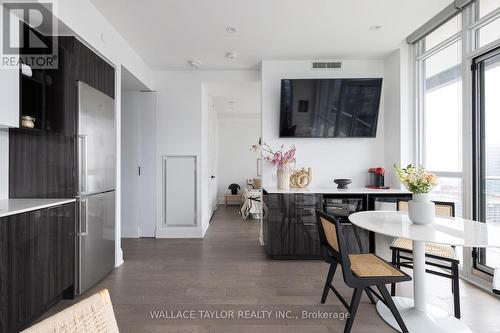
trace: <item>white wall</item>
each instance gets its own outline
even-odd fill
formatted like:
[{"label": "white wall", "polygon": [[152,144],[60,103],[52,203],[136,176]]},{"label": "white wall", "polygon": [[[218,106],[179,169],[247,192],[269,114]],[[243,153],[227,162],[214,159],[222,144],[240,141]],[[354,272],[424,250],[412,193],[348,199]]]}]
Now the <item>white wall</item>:
[{"label": "white wall", "polygon": [[8,138],[9,136],[8,129],[0,129],[0,199],[4,199],[8,198],[8,184],[9,174],[8,176],[9,168],[9,143]]},{"label": "white wall", "polygon": [[384,101],[385,99],[385,126],[384,137],[386,176],[386,184],[392,187],[402,187],[396,176],[393,168],[393,164],[406,165],[410,163],[414,163],[413,126],[413,117],[410,94],[409,83],[411,79],[410,76],[409,47],[406,43],[398,49],[394,51],[386,57],[384,62],[385,74]]},{"label": "white wall", "polygon": [[[329,70],[311,70],[311,60],[289,61],[262,61],[262,132],[263,140],[273,148],[279,148],[280,144],[290,145],[294,144],[297,149],[297,167],[313,167],[313,187],[334,187],[333,178],[351,178],[353,182],[352,187],[366,186],[368,182],[368,167],[384,166],[384,94],[381,99],[380,111],[376,138],[349,138],[329,139],[279,138],[279,123],[281,79],[308,78],[350,78],[354,77],[375,78],[384,77],[384,60],[347,60],[343,60],[342,70],[335,71]],[[263,182],[264,186],[276,186],[275,168],[264,164]]]},{"label": "white wall", "polygon": [[224,203],[224,194],[228,193],[228,185],[232,183],[238,183],[243,190],[245,188],[247,179],[257,177],[257,158],[259,157],[256,152],[250,151],[250,146],[257,143],[260,137],[261,127],[261,123],[260,119],[218,119],[218,159],[217,163],[218,185],[218,197],[219,203]]},{"label": "white wall", "polygon": [[385,85],[384,89],[385,111],[385,136],[384,140],[385,150],[385,157],[384,155],[386,170],[386,184],[390,186],[398,185],[399,183],[392,167],[394,163],[400,164],[401,156],[401,133],[399,130],[401,121],[400,82],[400,77],[401,73],[400,68],[400,53],[398,49],[389,55],[384,61],[385,71]]},{"label": "white wall", "polygon": [[158,183],[161,179],[161,156],[166,155],[193,155],[197,157],[197,217],[198,225],[194,227],[164,227],[162,221],[161,187],[157,182],[157,237],[202,237],[208,227],[210,207],[208,188],[208,141],[208,102],[207,95],[203,88],[203,82],[252,81],[260,81],[259,72],[255,71],[156,71],[154,76],[158,99],[156,125],[157,141],[157,151],[156,158]]}]

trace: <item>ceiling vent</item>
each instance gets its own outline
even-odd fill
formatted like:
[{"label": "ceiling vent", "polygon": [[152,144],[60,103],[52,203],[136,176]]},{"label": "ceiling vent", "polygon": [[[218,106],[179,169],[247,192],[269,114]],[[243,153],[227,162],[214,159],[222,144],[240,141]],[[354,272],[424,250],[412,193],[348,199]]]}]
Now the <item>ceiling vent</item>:
[{"label": "ceiling vent", "polygon": [[312,69],[323,69],[336,70],[340,70],[342,67],[342,62],[340,61],[313,61],[312,64]]}]

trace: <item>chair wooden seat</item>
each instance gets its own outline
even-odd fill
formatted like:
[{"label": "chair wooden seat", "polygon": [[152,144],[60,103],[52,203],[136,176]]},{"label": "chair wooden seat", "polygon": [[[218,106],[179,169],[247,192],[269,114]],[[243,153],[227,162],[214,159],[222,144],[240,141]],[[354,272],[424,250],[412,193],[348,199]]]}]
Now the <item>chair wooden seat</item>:
[{"label": "chair wooden seat", "polygon": [[404,276],[404,274],[399,270],[375,255],[371,254],[349,254],[349,258],[351,262],[351,268],[354,273],[359,277],[373,277]]},{"label": "chair wooden seat", "polygon": [[[458,262],[460,260],[456,256],[455,250],[452,246],[433,243],[425,243],[425,251],[426,255],[434,257],[437,259],[442,259],[453,260]],[[396,238],[392,244],[390,249],[396,249],[404,252],[411,253],[413,250],[412,241],[404,238]]]}]

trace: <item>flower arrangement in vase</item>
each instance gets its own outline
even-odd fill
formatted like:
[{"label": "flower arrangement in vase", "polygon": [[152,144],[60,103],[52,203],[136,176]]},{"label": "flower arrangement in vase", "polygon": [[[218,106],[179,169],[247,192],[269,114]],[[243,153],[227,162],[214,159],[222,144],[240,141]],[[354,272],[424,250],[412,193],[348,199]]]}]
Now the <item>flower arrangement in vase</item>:
[{"label": "flower arrangement in vase", "polygon": [[421,166],[417,168],[410,164],[405,168],[401,168],[394,164],[395,171],[402,184],[413,194],[412,199],[408,204],[408,215],[411,221],[417,224],[429,224],[433,222],[435,214],[435,204],[429,200],[429,193],[438,183],[438,179],[436,175],[427,171]]},{"label": "flower arrangement in vase", "polygon": [[277,188],[280,190],[288,190],[290,187],[290,178],[291,172],[295,166],[296,160],[296,149],[293,144],[288,150],[284,151],[284,145],[280,146],[280,150],[275,151],[266,144],[265,143],[261,145],[257,144],[252,146],[252,150],[256,151],[260,150],[262,154],[263,159],[269,163],[276,167],[277,173]]}]

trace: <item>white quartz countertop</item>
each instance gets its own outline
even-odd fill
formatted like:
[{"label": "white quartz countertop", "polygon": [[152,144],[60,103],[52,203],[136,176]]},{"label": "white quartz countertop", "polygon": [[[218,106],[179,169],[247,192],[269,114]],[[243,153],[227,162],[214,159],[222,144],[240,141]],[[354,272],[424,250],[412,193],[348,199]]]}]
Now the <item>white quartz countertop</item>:
[{"label": "white quartz countertop", "polygon": [[6,199],[0,200],[0,217],[3,217],[22,213],[40,209],[47,208],[64,204],[68,203],[75,202],[75,198],[71,199]]},{"label": "white quartz countertop", "polygon": [[264,190],[270,193],[296,194],[310,193],[311,194],[375,194],[410,194],[410,192],[406,190],[398,189],[374,189],[363,187],[355,187],[342,190],[335,187],[331,187],[317,188],[313,187],[306,189],[299,189],[279,190],[275,187],[264,187]]}]

